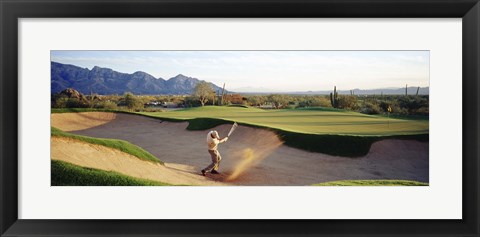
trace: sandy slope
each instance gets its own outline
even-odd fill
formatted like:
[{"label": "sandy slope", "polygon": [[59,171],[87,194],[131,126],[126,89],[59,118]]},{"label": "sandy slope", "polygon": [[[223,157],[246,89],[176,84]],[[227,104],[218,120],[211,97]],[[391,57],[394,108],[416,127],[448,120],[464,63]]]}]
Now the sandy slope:
[{"label": "sandy slope", "polygon": [[89,112],[87,113],[55,113],[51,115],[52,126],[60,128],[65,131],[77,130],[81,130],[90,128],[102,125],[108,123],[116,119],[117,113],[97,112]]},{"label": "sandy slope", "polygon": [[[223,175],[207,175],[210,179],[224,182],[233,185],[307,185],[323,182],[350,179],[405,179],[425,182],[429,182],[428,161],[428,144],[416,141],[392,140],[386,140],[374,143],[368,155],[361,158],[354,158],[336,157],[323,154],[308,152],[283,145],[273,132],[243,126],[239,126],[228,142],[221,144],[219,149],[223,158],[220,171]],[[190,171],[196,173],[209,164],[211,158],[207,152],[205,138],[208,131],[186,131],[187,122],[180,123],[168,122],[146,117],[126,114],[98,113],[67,113],[67,114],[52,114],[52,126],[77,134],[95,137],[122,139],[142,147],[163,161],[169,163],[189,167]],[[230,125],[222,125],[215,128],[224,137],[229,129]],[[93,116],[93,124],[87,121]],[[205,177],[199,176],[194,178],[201,180]],[[95,122],[109,120],[104,123]],[[85,122],[76,122],[78,119]]]},{"label": "sandy slope", "polygon": [[88,143],[73,139],[60,137],[51,137],[51,149],[52,147],[51,158],[54,160],[59,160],[64,161],[81,166],[111,171],[119,172],[130,176],[173,184],[204,185],[221,185],[222,183],[212,181],[205,177],[199,177],[192,166],[181,165],[165,163],[165,166],[156,163],[145,161],[126,153],[107,147]]}]

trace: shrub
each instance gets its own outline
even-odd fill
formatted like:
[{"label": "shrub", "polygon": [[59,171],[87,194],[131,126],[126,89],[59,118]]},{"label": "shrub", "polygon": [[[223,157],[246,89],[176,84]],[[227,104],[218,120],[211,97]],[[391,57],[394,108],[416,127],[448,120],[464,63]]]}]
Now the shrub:
[{"label": "shrub", "polygon": [[66,97],[57,97],[59,98],[55,98],[52,102],[52,107],[55,108],[66,108],[67,106],[68,98]]},{"label": "shrub", "polygon": [[392,104],[388,102],[384,101],[381,101],[380,104],[381,105],[379,105],[383,112],[388,112],[388,107],[392,108],[392,113],[393,111]]},{"label": "shrub", "polygon": [[401,107],[397,105],[393,105],[392,108],[392,112],[393,114],[404,115],[409,115],[409,113],[408,109],[404,108]]},{"label": "shrub", "polygon": [[94,104],[94,108],[107,109],[117,109],[118,107],[116,103],[112,101],[108,100],[106,101],[98,101],[98,102]]},{"label": "shrub", "polygon": [[338,99],[338,104],[337,108],[351,110],[356,110],[358,109],[357,100],[356,96],[339,96]]},{"label": "shrub", "polygon": [[373,103],[367,102],[365,102],[365,104],[363,108],[361,108],[360,112],[362,113],[374,115],[372,114],[380,114],[382,111],[381,107],[378,105]]},{"label": "shrub", "polygon": [[199,100],[192,96],[188,96],[187,98],[186,96],[184,103],[186,108],[187,107],[196,107],[201,106],[201,104]]},{"label": "shrub", "polygon": [[82,101],[76,98],[68,98],[66,102],[66,108],[87,108],[90,106],[84,101]]},{"label": "shrub", "polygon": [[144,106],[141,100],[136,97],[132,93],[128,92],[124,94],[124,95],[121,99],[120,105],[125,106],[130,110],[141,110],[145,107]]},{"label": "shrub", "polygon": [[306,107],[332,107],[330,100],[327,97],[323,96],[306,96],[298,99],[299,102],[297,107],[301,108]]},{"label": "shrub", "polygon": [[259,106],[265,103],[266,99],[265,96],[249,96],[245,99],[247,99],[247,103],[253,106]]}]

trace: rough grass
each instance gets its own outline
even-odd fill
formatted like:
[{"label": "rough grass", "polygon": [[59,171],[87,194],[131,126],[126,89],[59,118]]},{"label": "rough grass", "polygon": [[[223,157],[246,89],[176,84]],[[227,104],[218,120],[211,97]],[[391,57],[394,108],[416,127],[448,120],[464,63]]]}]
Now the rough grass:
[{"label": "rough grass", "polygon": [[325,182],[323,183],[315,184],[312,186],[429,186],[429,184],[427,183],[414,181],[404,180],[343,180],[341,181]]},{"label": "rough grass", "polygon": [[73,134],[65,132],[57,128],[51,127],[51,136],[65,137],[74,139],[90,143],[104,146],[119,150],[126,153],[130,154],[140,159],[151,162],[157,163],[164,164],[164,163],[151,154],[140,147],[130,143],[122,140],[112,139],[96,138],[78,135]]},{"label": "rough grass", "polygon": [[66,162],[55,160],[51,160],[51,185],[54,186],[172,186],[170,184],[144,179],[135,178],[117,172],[100,170],[99,169],[87,168],[79,166]]}]

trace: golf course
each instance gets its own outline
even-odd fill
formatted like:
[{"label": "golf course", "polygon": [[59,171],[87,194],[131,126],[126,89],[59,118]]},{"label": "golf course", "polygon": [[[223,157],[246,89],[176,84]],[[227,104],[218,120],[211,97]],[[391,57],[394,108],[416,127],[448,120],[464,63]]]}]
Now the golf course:
[{"label": "golf course", "polygon": [[[57,167],[56,185],[76,185],[65,181],[66,173],[79,172],[91,175],[92,182],[84,181],[83,185],[101,180],[100,185],[110,185],[106,180],[121,179],[124,185],[279,185],[287,186],[298,185],[428,185],[429,179],[428,118],[369,115],[351,111],[320,107],[269,110],[244,106],[204,106],[158,112],[130,112],[110,110],[78,109],[52,109],[52,167]],[[217,130],[221,138],[226,136],[235,121],[239,125],[227,142],[220,144],[219,150],[223,157],[220,167],[221,174],[201,176],[199,171],[210,163],[205,140],[206,134],[213,129]]]},{"label": "golf course", "polygon": [[[236,106],[230,107],[206,106],[173,111],[159,112],[154,113],[144,112],[140,114],[161,118],[166,118],[182,120],[190,120],[198,118],[211,118],[250,125],[270,128],[298,133],[317,134],[344,135],[375,136],[410,135],[428,134],[428,120],[424,119],[401,119],[378,116],[368,115],[355,112],[331,108],[315,108],[293,109],[267,110],[251,107],[242,107]],[[204,126],[197,129],[203,129],[208,128],[208,123]]]}]

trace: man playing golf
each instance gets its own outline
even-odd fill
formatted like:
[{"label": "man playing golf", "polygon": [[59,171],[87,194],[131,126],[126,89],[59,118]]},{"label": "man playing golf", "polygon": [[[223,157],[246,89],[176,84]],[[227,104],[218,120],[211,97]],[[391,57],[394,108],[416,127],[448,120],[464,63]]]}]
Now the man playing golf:
[{"label": "man playing golf", "polygon": [[211,155],[212,163],[207,167],[201,171],[202,175],[204,175],[205,176],[207,172],[211,172],[213,174],[219,174],[218,170],[220,161],[222,159],[220,154],[217,149],[218,148],[218,144],[225,142],[228,140],[228,136],[222,139],[220,139],[220,138],[217,131],[215,130],[211,130],[207,135],[207,139],[208,151]]}]

